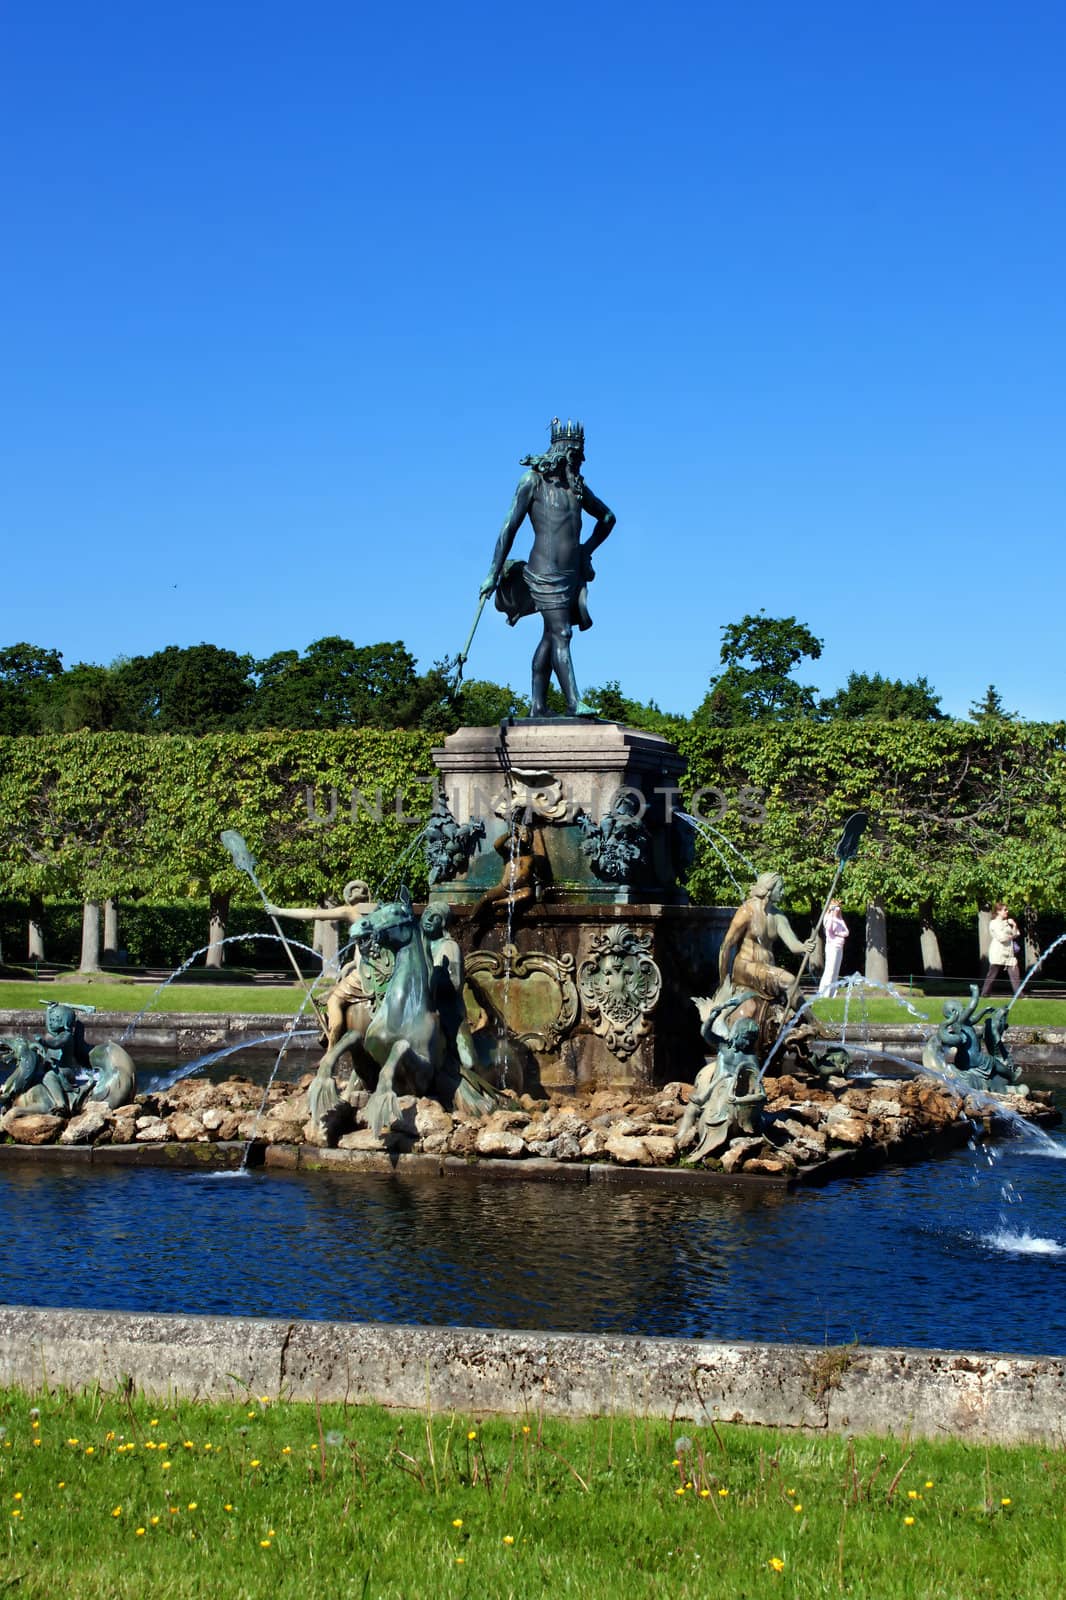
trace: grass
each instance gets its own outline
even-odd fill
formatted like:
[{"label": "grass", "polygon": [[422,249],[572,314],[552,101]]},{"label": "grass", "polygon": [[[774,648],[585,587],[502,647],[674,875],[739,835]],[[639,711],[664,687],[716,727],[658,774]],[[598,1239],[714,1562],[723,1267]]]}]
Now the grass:
[{"label": "grass", "polygon": [[140,1398],[0,1391],[0,1510],[5,1522],[0,1588],[25,1597],[49,1597],[68,1589],[86,1600],[176,1600],[208,1593],[216,1600],[458,1596],[704,1597],[996,1597],[1036,1600],[1061,1595],[1066,1533],[1059,1514],[1066,1488],[1066,1455],[1061,1449],[838,1438],[620,1418],[572,1424],[531,1414],[516,1420],[390,1412],[370,1407],[275,1404],[259,1397],[220,1406],[182,1402],[152,1407]]},{"label": "grass", "polygon": [[[289,1016],[297,1010],[304,993],[294,982],[277,985],[199,983],[183,979],[152,1000],[150,1011],[178,1011],[202,1014],[262,1014]],[[0,980],[0,1008],[36,1008],[37,1001],[45,999],[92,1005],[99,1009],[135,1013],[147,1004],[153,993],[151,985],[105,976],[85,982],[66,974],[56,981],[45,983],[29,980]],[[860,994],[852,995],[848,1018],[857,1026],[860,1022],[905,1024],[912,1020],[904,1008],[889,997],[874,993],[864,1000]],[[1066,1027],[1066,1000],[1025,997],[1012,1010],[1012,1021],[1023,1027]],[[911,1004],[937,1022],[943,1015],[943,995],[924,995],[918,989],[905,991]],[[842,998],[815,1002],[814,1013],[820,1020],[839,1023],[843,1020],[845,1003]],[[1003,1002],[1009,997],[1006,991],[990,997]]]},{"label": "grass", "polygon": [[37,1002],[43,1000],[95,1006],[99,1010],[134,1013],[147,1006],[150,1011],[174,1011],[204,1014],[266,1014],[288,1017],[298,1009],[305,991],[294,982],[282,985],[268,985],[179,982],[155,996],[151,985],[104,977],[98,980],[84,981],[64,977],[59,980],[45,983],[19,980],[0,980],[0,1008],[37,1009]]}]

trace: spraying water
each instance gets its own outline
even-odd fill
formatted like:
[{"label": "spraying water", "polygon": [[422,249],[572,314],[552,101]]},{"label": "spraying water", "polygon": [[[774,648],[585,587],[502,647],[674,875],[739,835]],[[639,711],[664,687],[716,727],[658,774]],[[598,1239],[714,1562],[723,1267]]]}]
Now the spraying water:
[{"label": "spraying water", "polygon": [[[285,944],[285,940],[278,935],[265,933],[253,933],[228,936],[221,941],[199,947],[154,990],[146,1003],[134,1016],[122,1034],[119,1042],[124,1044],[130,1037],[161,994],[177,979],[182,975],[203,955],[210,949],[230,944],[254,941],[270,941]],[[306,944],[299,941],[287,941],[292,946],[305,951],[320,961],[319,953]]]}]

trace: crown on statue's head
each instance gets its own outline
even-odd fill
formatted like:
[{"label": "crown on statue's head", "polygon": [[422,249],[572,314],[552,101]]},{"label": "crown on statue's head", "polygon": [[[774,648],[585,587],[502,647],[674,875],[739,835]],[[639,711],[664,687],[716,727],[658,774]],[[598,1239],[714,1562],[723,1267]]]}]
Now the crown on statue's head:
[{"label": "crown on statue's head", "polygon": [[579,421],[568,420],[564,423],[557,417],[552,419],[550,426],[550,441],[552,446],[559,444],[584,446],[584,431],[583,424]]}]

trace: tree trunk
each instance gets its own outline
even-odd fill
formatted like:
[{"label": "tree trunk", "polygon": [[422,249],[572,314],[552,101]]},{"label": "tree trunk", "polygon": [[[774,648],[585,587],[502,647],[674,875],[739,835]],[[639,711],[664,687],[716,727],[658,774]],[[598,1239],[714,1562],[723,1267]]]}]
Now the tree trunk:
[{"label": "tree trunk", "polygon": [[315,946],[321,957],[324,968],[331,963],[335,963],[339,946],[339,926],[337,922],[329,920],[322,920],[315,923],[317,942]]},{"label": "tree trunk", "polygon": [[1035,908],[1027,905],[1023,909],[1021,924],[1023,934],[1024,970],[1028,971],[1039,959],[1041,954],[1038,934],[1037,913]]},{"label": "tree trunk", "polygon": [[101,904],[96,901],[85,901],[83,907],[82,945],[81,951],[80,972],[98,972],[100,967],[101,933]]},{"label": "tree trunk", "polygon": [[865,977],[872,982],[886,984],[889,980],[886,916],[883,901],[875,898],[868,903],[866,914],[866,938]]},{"label": "tree trunk", "polygon": [[920,944],[923,970],[926,977],[943,978],[943,962],[936,930],[932,918],[931,904],[925,901],[920,910],[921,927]]},{"label": "tree trunk", "polygon": [[28,942],[28,960],[39,962],[45,960],[44,935],[44,908],[43,897],[38,894],[31,894],[29,898]]},{"label": "tree trunk", "polygon": [[224,948],[223,944],[229,912],[230,897],[228,893],[213,893],[210,898],[209,923],[209,947],[207,951],[205,964],[207,968],[221,969],[224,963]]},{"label": "tree trunk", "polygon": [[110,897],[105,900],[103,907],[103,960],[105,964],[117,964],[119,958],[118,953],[118,906],[116,898]]},{"label": "tree trunk", "polygon": [[978,929],[979,959],[982,964],[987,963],[988,954],[990,946],[990,937],[989,926],[991,918],[990,910],[983,906],[978,913]]}]

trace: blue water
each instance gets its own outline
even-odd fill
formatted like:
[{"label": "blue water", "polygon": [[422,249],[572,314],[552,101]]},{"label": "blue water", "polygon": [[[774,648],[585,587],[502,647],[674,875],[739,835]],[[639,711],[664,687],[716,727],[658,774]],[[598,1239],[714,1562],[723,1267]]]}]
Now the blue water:
[{"label": "blue water", "polygon": [[475,1325],[822,1343],[847,1341],[1066,1355],[1066,1139],[1041,1153],[1019,1140],[803,1192],[726,1190],[697,1196],[600,1185],[499,1184],[481,1179],[251,1173],[243,1176],[15,1162],[0,1166],[0,1204],[8,1220],[0,1244],[0,1300],[15,1304],[323,1319]]}]

